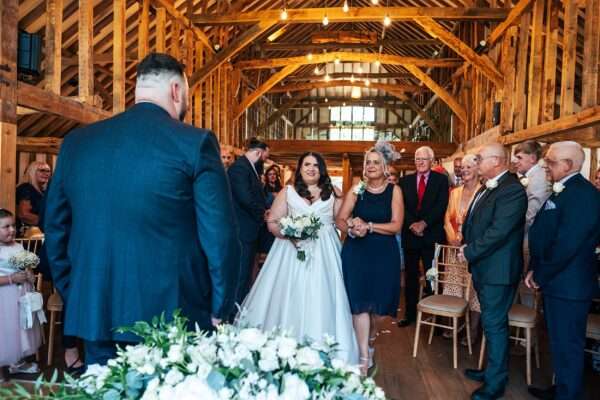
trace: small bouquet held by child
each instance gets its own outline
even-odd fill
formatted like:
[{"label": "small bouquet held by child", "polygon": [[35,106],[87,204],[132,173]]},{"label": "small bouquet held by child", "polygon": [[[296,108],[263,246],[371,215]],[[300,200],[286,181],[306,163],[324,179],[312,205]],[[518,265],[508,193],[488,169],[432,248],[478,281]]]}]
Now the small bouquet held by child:
[{"label": "small bouquet held by child", "polygon": [[16,271],[25,271],[36,268],[40,262],[39,257],[35,254],[29,251],[23,250],[9,258],[9,265]]},{"label": "small bouquet held by child", "polygon": [[318,233],[323,224],[318,217],[313,214],[309,214],[307,215],[287,216],[282,218],[279,222],[281,234],[292,241],[297,251],[297,259],[301,261],[306,261],[307,256],[306,249],[302,247],[297,243],[300,241],[316,240],[318,237]]}]

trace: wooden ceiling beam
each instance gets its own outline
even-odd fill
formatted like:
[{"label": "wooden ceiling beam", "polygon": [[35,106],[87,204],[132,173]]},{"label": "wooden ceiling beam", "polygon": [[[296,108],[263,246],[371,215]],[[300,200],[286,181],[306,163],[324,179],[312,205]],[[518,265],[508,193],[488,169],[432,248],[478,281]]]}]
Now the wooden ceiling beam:
[{"label": "wooden ceiling beam", "polygon": [[467,120],[467,116],[465,108],[449,93],[442,87],[438,84],[427,74],[415,65],[405,65],[404,67],[418,79],[422,81],[429,89],[439,96],[439,98],[443,100],[464,124]]},{"label": "wooden ceiling beam", "polygon": [[367,88],[381,90],[388,92],[413,92],[423,90],[419,85],[405,85],[387,84],[375,82],[371,82],[368,86],[362,79],[357,78],[354,82],[347,80],[333,80],[328,82],[322,81],[311,82],[278,86],[270,90],[270,93],[282,93],[307,90],[334,87],[347,86]]},{"label": "wooden ceiling beam", "polygon": [[433,37],[438,39],[466,60],[472,64],[478,69],[499,88],[503,88],[503,76],[490,59],[479,55],[469,46],[437,22],[429,17],[420,17],[413,20],[419,25],[429,34]]},{"label": "wooden ceiling beam", "polygon": [[193,88],[200,83],[221,65],[229,60],[237,54],[262,34],[276,24],[276,20],[271,20],[262,21],[253,26],[240,35],[230,43],[228,47],[219,52],[216,56],[203,67],[192,74],[189,80],[190,88]]},{"label": "wooden ceiling beam", "polygon": [[[380,79],[412,79],[413,75],[409,73],[363,73],[361,74],[349,72],[344,72],[340,73],[330,73],[329,76],[332,79],[347,79],[353,76],[358,79],[367,79],[371,80]],[[314,80],[316,76],[309,75],[307,76],[298,76],[288,77],[287,80],[296,82],[299,81],[307,81]]]},{"label": "wooden ceiling beam", "polygon": [[440,59],[429,59],[413,57],[406,57],[390,54],[365,53],[349,52],[331,52],[329,53],[290,57],[248,60],[240,61],[234,64],[234,67],[240,69],[258,69],[273,68],[296,64],[305,65],[318,64],[332,62],[336,60],[351,62],[365,62],[369,63],[378,61],[383,64],[394,65],[404,65],[409,64],[426,67],[453,68],[462,65],[462,60],[454,58]]},{"label": "wooden ceiling beam", "polygon": [[498,25],[490,34],[487,41],[488,48],[494,45],[504,34],[511,26],[519,22],[522,14],[527,11],[529,7],[533,2],[535,0],[520,0],[510,11],[508,15],[505,20]]},{"label": "wooden ceiling beam", "polygon": [[261,49],[265,51],[310,51],[319,52],[325,50],[334,50],[342,48],[354,49],[377,48],[380,46],[386,46],[392,43],[396,46],[400,47],[423,46],[430,46],[439,45],[439,41],[432,39],[426,39],[424,40],[406,40],[401,42],[389,40],[384,40],[374,44],[341,43],[314,44],[310,43],[289,43],[285,42],[277,43],[269,43],[261,45]]},{"label": "wooden ceiling beam", "polygon": [[285,67],[273,75],[265,82],[253,92],[243,99],[239,105],[235,109],[233,116],[236,121],[245,110],[249,107],[260,97],[271,89],[275,85],[283,79],[298,69],[301,65],[290,65]]},{"label": "wooden ceiling beam", "polygon": [[[351,7],[349,12],[344,12],[341,7],[332,7],[328,8],[313,8],[287,9],[288,16],[285,23],[321,23],[325,13],[331,23],[358,22],[381,22],[387,14],[393,21],[408,20],[413,18],[426,16],[439,19],[454,20],[466,20],[497,21],[504,20],[508,14],[508,10],[500,8],[452,7]],[[270,10],[232,13],[224,15],[210,15],[206,14],[196,15],[191,19],[195,25],[209,25],[209,26],[258,23],[259,21],[271,19],[280,20],[281,9],[274,9]]]}]

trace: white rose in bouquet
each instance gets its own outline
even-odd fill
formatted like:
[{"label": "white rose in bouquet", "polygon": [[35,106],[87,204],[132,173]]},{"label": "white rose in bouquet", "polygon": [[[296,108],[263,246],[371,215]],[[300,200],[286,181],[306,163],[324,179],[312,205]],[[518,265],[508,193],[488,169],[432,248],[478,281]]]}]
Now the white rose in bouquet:
[{"label": "white rose in bouquet", "polygon": [[298,362],[298,369],[305,371],[315,370],[323,367],[323,362],[318,352],[308,347],[304,347],[297,352],[296,358]]},{"label": "white rose in bouquet", "polygon": [[280,397],[283,400],[304,400],[309,399],[310,395],[309,389],[305,382],[296,375],[290,373],[286,373],[283,378],[283,392]]},{"label": "white rose in bouquet", "polygon": [[239,334],[239,341],[252,351],[256,351],[261,349],[267,341],[267,336],[262,332],[258,329],[254,328],[247,328],[241,330]]}]

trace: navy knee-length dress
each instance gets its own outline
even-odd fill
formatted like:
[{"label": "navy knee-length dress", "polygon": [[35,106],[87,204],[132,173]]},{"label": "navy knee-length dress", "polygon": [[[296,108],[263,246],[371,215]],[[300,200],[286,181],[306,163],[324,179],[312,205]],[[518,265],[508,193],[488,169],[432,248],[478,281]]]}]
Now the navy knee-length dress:
[{"label": "navy knee-length dress", "polygon": [[[397,312],[400,292],[400,255],[398,245],[394,235],[384,235],[373,232],[362,238],[355,238],[347,237],[342,250],[342,260],[344,280],[349,298],[352,314],[370,313],[395,317]],[[379,223],[387,223],[391,221],[392,215],[392,201],[394,185],[389,184],[382,193],[374,194],[367,191],[358,196],[352,215],[354,217],[359,217],[366,222]]]}]

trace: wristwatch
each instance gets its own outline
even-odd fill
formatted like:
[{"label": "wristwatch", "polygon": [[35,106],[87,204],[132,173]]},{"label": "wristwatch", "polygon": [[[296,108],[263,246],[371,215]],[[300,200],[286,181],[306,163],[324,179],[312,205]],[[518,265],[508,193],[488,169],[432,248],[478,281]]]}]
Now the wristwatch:
[{"label": "wristwatch", "polygon": [[371,222],[368,223],[369,233],[373,233],[373,223]]}]

